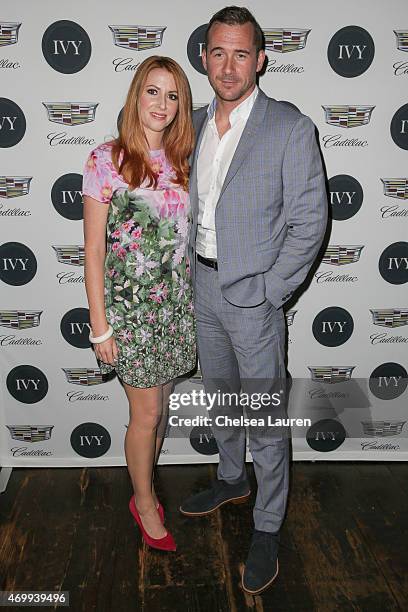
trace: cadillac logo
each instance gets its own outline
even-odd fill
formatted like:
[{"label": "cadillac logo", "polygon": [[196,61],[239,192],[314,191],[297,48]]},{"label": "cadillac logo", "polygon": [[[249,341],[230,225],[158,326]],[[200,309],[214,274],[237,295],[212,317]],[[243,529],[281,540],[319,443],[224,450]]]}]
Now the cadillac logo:
[{"label": "cadillac logo", "polygon": [[369,309],[372,315],[373,323],[376,325],[383,326],[389,328],[395,328],[407,325],[408,323],[408,308],[385,308],[383,309]]},{"label": "cadillac logo", "polygon": [[396,43],[397,49],[401,50],[402,51],[408,52],[408,30],[394,30],[394,32],[396,36]]},{"label": "cadillac logo", "polygon": [[102,377],[101,372],[99,368],[62,368],[65,374],[67,381],[72,384],[76,384],[84,386],[91,386],[100,384],[106,382]]},{"label": "cadillac logo", "polygon": [[272,29],[262,29],[265,37],[265,49],[269,51],[275,51],[273,52],[283,53],[301,50],[305,47],[308,35],[311,30],[309,29],[291,29],[276,28]]},{"label": "cadillac logo", "polygon": [[52,245],[52,247],[56,253],[57,259],[60,263],[73,265],[78,266],[83,266],[85,257],[84,246],[76,245]]},{"label": "cadillac logo", "polygon": [[8,176],[0,176],[0,197],[7,198],[11,198],[26,195],[29,193],[30,183],[33,177]]},{"label": "cadillac logo", "polygon": [[294,317],[297,311],[298,310],[289,310],[285,313],[286,321],[288,326],[292,325],[294,321]]},{"label": "cadillac logo", "polygon": [[133,50],[140,51],[146,50],[161,46],[164,32],[167,27],[157,26],[148,26],[130,25],[126,26],[118,25],[119,26],[109,25],[109,27],[113,35],[113,40],[115,45],[121,47]]},{"label": "cadillac logo", "polygon": [[395,436],[401,434],[404,425],[407,421],[361,421],[362,426],[364,435],[372,437],[384,437]]},{"label": "cadillac logo", "polygon": [[311,374],[311,379],[316,382],[326,383],[331,384],[343,382],[350,380],[355,366],[307,366]]},{"label": "cadillac logo", "polygon": [[334,106],[322,106],[325,112],[325,121],[330,125],[345,128],[352,128],[368,124],[370,121],[372,112],[375,106],[362,106],[340,105]]},{"label": "cadillac logo", "polygon": [[400,199],[408,199],[408,178],[385,178],[381,180],[383,184],[384,191],[384,195]]},{"label": "cadillac logo", "polygon": [[59,102],[55,103],[43,103],[47,111],[49,121],[69,126],[73,126],[91,122],[94,121],[95,117],[96,109],[99,103],[73,102]]},{"label": "cadillac logo", "polygon": [[35,310],[0,310],[0,326],[8,328],[21,330],[35,327],[40,325],[40,316],[43,311]]},{"label": "cadillac logo", "polygon": [[37,442],[47,440],[51,438],[51,432],[54,426],[42,426],[20,425],[14,425],[12,426],[7,426],[10,432],[11,438],[19,441],[26,442]]},{"label": "cadillac logo", "polygon": [[18,36],[19,28],[21,27],[21,23],[5,22],[0,22],[0,47],[15,44],[18,42]]},{"label": "cadillac logo", "polygon": [[361,252],[364,247],[363,245],[356,246],[342,245],[328,245],[322,260],[322,263],[334,265],[338,266],[348,264],[354,263],[359,261]]}]

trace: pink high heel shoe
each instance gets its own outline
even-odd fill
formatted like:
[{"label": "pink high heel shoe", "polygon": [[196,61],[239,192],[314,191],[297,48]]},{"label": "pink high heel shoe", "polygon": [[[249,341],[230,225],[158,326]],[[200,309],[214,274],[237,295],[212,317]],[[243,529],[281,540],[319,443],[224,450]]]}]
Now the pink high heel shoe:
[{"label": "pink high heel shoe", "polygon": [[172,536],[169,532],[162,538],[153,538],[148,534],[143,526],[141,519],[136,507],[134,495],[133,494],[129,502],[129,509],[138,525],[141,531],[143,538],[147,545],[153,548],[166,551],[176,551],[176,544]]}]

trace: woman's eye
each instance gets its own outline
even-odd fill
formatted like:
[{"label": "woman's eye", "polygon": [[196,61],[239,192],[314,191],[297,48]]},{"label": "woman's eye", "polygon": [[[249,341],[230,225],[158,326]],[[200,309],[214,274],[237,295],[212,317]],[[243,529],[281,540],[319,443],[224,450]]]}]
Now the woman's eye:
[{"label": "woman's eye", "polygon": [[177,101],[178,99],[178,98],[177,94],[169,94],[169,98],[173,101]]},{"label": "woman's eye", "polygon": [[148,93],[152,95],[155,95],[157,92],[157,90],[151,88],[147,90]]}]

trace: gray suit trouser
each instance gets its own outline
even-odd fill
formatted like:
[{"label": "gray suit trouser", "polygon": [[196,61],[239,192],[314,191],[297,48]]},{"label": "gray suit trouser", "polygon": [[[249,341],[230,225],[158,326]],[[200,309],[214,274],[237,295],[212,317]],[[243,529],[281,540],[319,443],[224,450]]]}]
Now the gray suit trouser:
[{"label": "gray suit trouser", "polygon": [[[278,310],[267,301],[258,306],[245,308],[232,305],[222,295],[219,284],[218,272],[197,261],[195,271],[195,306],[197,322],[198,355],[206,393],[215,393],[221,398],[208,413],[212,420],[212,429],[219,451],[218,479],[234,484],[246,480],[245,458],[246,446],[246,432],[243,426],[225,426],[231,422],[224,417],[238,418],[243,414],[248,418],[267,423],[269,419],[284,418],[286,401],[284,353],[285,349],[285,318],[282,309]],[[288,493],[289,461],[288,428],[250,426],[248,428],[249,448],[252,457],[258,488],[253,514],[255,529],[275,533],[279,531],[284,517]],[[242,397],[259,399],[261,393],[268,394],[281,393],[282,400],[279,406],[274,406],[270,403],[255,409],[249,407]],[[233,399],[241,390],[243,394],[238,402]],[[214,424],[217,415],[222,417],[219,424]]]}]

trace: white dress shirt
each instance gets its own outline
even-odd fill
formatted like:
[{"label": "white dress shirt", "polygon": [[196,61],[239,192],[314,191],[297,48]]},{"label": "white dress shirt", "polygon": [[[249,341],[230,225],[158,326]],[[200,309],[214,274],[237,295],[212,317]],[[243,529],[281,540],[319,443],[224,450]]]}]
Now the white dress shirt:
[{"label": "white dress shirt", "polygon": [[217,259],[217,250],[215,224],[215,210],[223,183],[237,146],[258,93],[258,88],[256,85],[254,90],[248,98],[231,111],[229,118],[230,127],[220,140],[215,120],[216,97],[208,108],[209,119],[202,138],[197,161],[197,180],[199,204],[196,250],[201,256],[211,259]]}]

